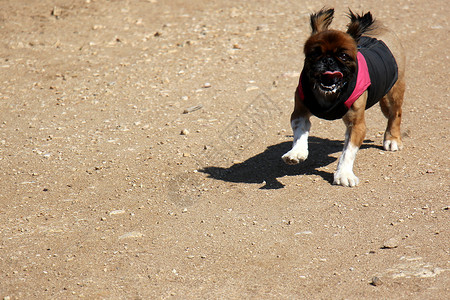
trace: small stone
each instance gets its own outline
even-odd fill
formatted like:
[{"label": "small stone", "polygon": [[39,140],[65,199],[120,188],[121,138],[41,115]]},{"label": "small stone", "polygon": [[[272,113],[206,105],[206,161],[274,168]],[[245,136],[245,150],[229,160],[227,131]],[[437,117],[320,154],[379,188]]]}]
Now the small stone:
[{"label": "small stone", "polygon": [[296,78],[300,76],[300,72],[292,71],[288,71],[290,72],[286,72],[282,74],[283,77]]},{"label": "small stone", "polygon": [[256,86],[250,86],[246,88],[246,92],[253,91],[253,90],[257,90],[260,88]]},{"label": "small stone", "polygon": [[55,6],[52,10],[51,13],[51,15],[55,17],[55,18],[59,18],[61,16],[62,12],[61,8],[59,8]]},{"label": "small stone", "polygon": [[140,238],[144,236],[145,235],[141,233],[136,231],[132,231],[134,232],[129,232],[124,234],[119,237],[119,241],[120,239],[135,238]]},{"label": "small stone", "polygon": [[383,283],[380,278],[379,278],[375,276],[376,277],[373,277],[370,283],[371,285],[375,286],[379,286],[383,284]]},{"label": "small stone", "polygon": [[298,232],[294,234],[296,235],[309,235],[313,233],[310,231],[301,231],[303,232]]},{"label": "small stone", "polygon": [[203,85],[203,88],[210,88],[211,87],[211,83],[207,82]]},{"label": "small stone", "polygon": [[185,114],[193,112],[202,108],[204,106],[200,105],[195,105],[197,106],[193,106],[188,108],[183,111],[183,114]]},{"label": "small stone", "polygon": [[382,248],[385,249],[390,249],[397,248],[399,246],[399,242],[400,242],[398,238],[390,238],[389,240],[385,241]]},{"label": "small stone", "polygon": [[183,135],[188,135],[189,134],[189,130],[188,129],[185,129],[181,130],[180,134]]},{"label": "small stone", "polygon": [[125,210],[116,210],[109,212],[110,217],[112,215],[117,215],[124,214],[125,212]]},{"label": "small stone", "polygon": [[257,26],[256,29],[258,31],[268,31],[269,29],[268,24],[261,24]]}]

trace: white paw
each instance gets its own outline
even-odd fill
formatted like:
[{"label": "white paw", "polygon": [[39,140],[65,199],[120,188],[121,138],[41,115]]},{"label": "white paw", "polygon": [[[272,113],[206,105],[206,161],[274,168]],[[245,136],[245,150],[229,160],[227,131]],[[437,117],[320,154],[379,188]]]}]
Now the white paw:
[{"label": "white paw", "polygon": [[293,149],[291,150],[282,156],[282,158],[286,164],[292,165],[297,164],[302,161],[306,160],[308,156],[308,150],[298,151],[294,151]]},{"label": "white paw", "polygon": [[383,144],[383,148],[387,151],[396,151],[401,150],[402,146],[400,142],[400,145],[397,141],[393,140],[385,140]]},{"label": "white paw", "polygon": [[358,185],[359,184],[359,180],[354,174],[351,170],[350,172],[336,172],[334,175],[334,181],[333,183],[337,185],[340,185],[348,187],[353,187]]}]

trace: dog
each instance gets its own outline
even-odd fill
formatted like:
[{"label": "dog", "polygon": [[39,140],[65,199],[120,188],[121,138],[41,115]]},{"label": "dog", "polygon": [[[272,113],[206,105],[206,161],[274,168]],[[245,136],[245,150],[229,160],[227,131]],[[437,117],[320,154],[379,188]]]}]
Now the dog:
[{"label": "dog", "polygon": [[311,34],[304,46],[305,61],[296,92],[294,110],[291,116],[291,124],[294,136],[292,149],[281,157],[286,164],[296,164],[308,158],[308,138],[311,125],[310,119],[312,115],[323,119],[332,120],[342,118],[346,127],[344,147],[334,174],[334,184],[352,187],[359,185],[359,180],[352,170],[357,152],[365,137],[366,129],[364,111],[379,102],[382,112],[388,120],[383,143],[384,150],[397,151],[403,147],[400,128],[405,87],[405,58],[403,48],[393,32],[388,31],[382,24],[373,18],[370,12],[361,15],[355,14],[350,10],[348,16],[350,20],[346,32],[329,28],[334,16],[334,9],[323,9],[318,12],[310,15]]}]

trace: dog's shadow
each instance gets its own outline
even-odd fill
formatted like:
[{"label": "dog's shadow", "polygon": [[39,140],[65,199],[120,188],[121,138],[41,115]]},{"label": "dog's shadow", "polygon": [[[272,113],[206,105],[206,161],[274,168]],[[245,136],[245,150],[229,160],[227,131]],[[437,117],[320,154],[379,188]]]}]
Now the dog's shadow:
[{"label": "dog's shadow", "polygon": [[[332,140],[315,137],[309,137],[309,156],[307,160],[296,165],[286,165],[281,158],[282,155],[291,149],[292,142],[285,142],[275,145],[270,146],[263,152],[252,157],[241,163],[235,164],[228,168],[210,166],[199,170],[200,171],[207,174],[212,178],[229,182],[244,183],[266,183],[261,189],[279,189],[285,186],[276,179],[287,175],[291,176],[304,175],[318,175],[327,181],[332,182],[333,178],[333,173],[317,170],[334,162],[337,158],[330,156],[330,154],[336,153],[341,151],[343,147],[343,141]],[[361,148],[375,147],[377,146],[364,144]],[[373,141],[364,141],[368,143]]]}]

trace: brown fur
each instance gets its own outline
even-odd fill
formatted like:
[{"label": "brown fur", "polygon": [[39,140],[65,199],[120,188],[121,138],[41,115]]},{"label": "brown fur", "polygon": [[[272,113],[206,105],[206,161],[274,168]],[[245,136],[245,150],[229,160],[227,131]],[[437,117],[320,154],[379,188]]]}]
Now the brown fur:
[{"label": "brown fur", "polygon": [[[347,34],[343,32],[335,30],[327,30],[311,36],[306,42],[304,47],[304,51],[306,55],[313,49],[317,47],[321,48],[322,53],[334,52],[338,49],[346,49],[346,53],[352,57],[355,61],[357,55],[356,44],[355,40],[353,39]],[[324,42],[327,41],[327,43]]]}]

